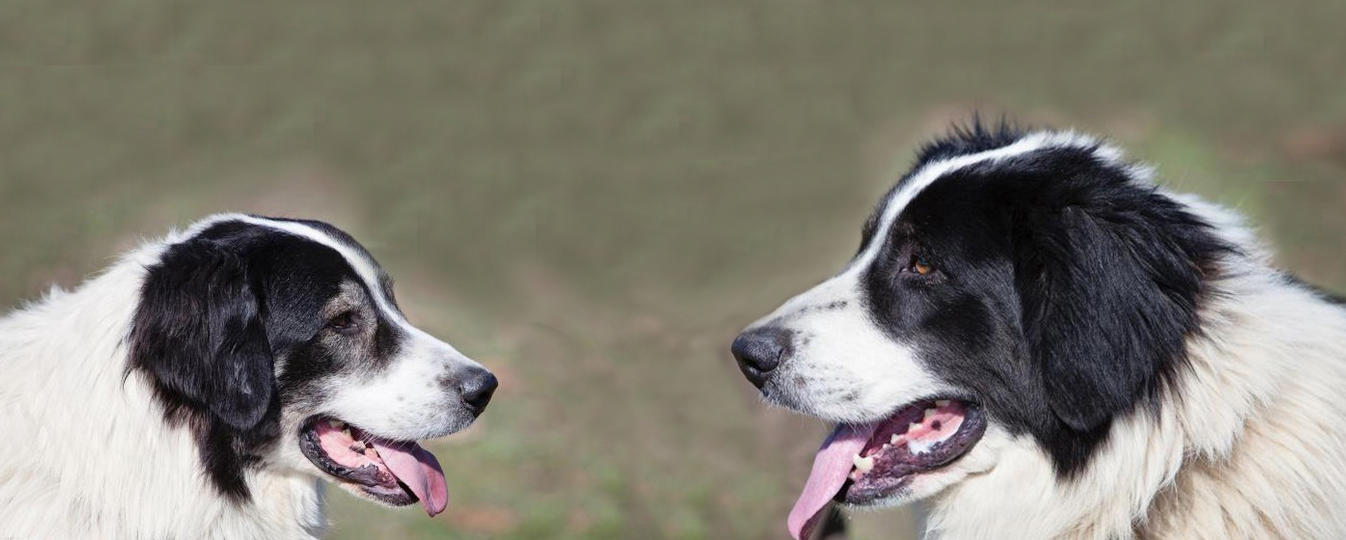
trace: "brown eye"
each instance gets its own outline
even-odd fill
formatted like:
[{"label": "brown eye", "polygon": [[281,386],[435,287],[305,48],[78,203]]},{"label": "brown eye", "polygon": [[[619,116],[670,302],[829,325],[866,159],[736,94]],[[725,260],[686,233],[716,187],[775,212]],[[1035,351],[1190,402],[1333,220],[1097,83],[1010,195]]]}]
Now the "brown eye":
[{"label": "brown eye", "polygon": [[927,260],[920,256],[914,256],[907,271],[923,276],[928,275],[935,269]]},{"label": "brown eye", "polygon": [[327,323],[327,328],[340,333],[347,334],[353,333],[357,328],[359,317],[354,311],[346,311],[330,319]]}]

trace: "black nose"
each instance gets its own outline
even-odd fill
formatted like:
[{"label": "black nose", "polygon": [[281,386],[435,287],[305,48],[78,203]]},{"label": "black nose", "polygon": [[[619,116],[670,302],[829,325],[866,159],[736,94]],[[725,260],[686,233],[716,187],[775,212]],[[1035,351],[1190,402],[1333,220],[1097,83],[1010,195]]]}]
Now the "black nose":
[{"label": "black nose", "polygon": [[498,385],[497,379],[491,372],[481,368],[473,368],[460,378],[458,390],[463,401],[476,413],[483,411],[489,403]]},{"label": "black nose", "polygon": [[742,333],[734,341],[731,347],[731,351],[745,377],[760,389],[766,382],[770,372],[777,368],[781,361],[791,353],[792,332],[786,329],[771,327],[764,327]]}]

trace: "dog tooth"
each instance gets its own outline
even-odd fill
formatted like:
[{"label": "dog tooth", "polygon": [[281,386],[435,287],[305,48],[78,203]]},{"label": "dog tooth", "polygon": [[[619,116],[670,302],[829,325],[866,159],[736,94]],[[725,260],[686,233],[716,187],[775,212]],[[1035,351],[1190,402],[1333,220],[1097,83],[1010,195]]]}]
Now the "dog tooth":
[{"label": "dog tooth", "polygon": [[357,452],[363,452],[366,448],[366,444],[362,440],[357,440],[353,443],[352,447],[356,449]]},{"label": "dog tooth", "polygon": [[914,455],[923,455],[929,452],[936,442],[932,441],[913,441],[909,446],[909,451]]},{"label": "dog tooth", "polygon": [[923,416],[923,421],[927,421],[931,419],[935,415],[939,412],[935,409],[925,409]]},{"label": "dog tooth", "polygon": [[908,427],[907,432],[909,433],[914,431],[922,426],[922,423],[916,422],[912,422]]},{"label": "dog tooth", "polygon": [[857,471],[864,473],[868,473],[874,466],[874,457],[862,457],[857,454],[853,459],[853,463]]},{"label": "dog tooth", "polygon": [[342,421],[338,420],[331,420],[329,423],[333,428],[339,430],[343,430],[346,428],[346,424]]},{"label": "dog tooth", "polygon": [[890,440],[889,444],[894,446],[898,444],[901,439],[901,436],[897,434],[893,434],[890,439]]},{"label": "dog tooth", "polygon": [[950,400],[944,399],[946,400],[936,400],[935,404],[936,404],[937,407],[946,407],[950,404]]}]

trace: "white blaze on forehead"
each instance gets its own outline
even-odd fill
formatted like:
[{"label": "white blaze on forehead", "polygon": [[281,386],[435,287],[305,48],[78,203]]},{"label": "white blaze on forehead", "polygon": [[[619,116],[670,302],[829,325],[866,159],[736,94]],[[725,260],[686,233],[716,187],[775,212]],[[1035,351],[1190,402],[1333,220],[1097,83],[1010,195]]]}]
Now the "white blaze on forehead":
[{"label": "white blaze on forehead", "polygon": [[373,264],[366,256],[321,230],[303,223],[262,219],[244,215],[239,221],[280,230],[315,242],[330,248],[342,256],[365,284],[379,308],[385,315],[405,326],[407,322],[385,296],[378,278],[378,273]]},{"label": "white blaze on forehead", "polygon": [[1121,160],[1122,154],[1117,148],[1101,144],[1097,138],[1069,131],[1063,132],[1038,132],[1025,135],[1009,145],[986,151],[949,158],[927,164],[912,173],[906,182],[893,191],[884,204],[881,216],[873,236],[865,250],[850,263],[842,275],[862,272],[875,260],[882,249],[889,230],[909,203],[925,189],[944,176],[955,171],[984,162],[992,162],[1015,157],[1045,148],[1084,148],[1091,149],[1095,157],[1111,165]]},{"label": "white blaze on forehead", "polygon": [[385,295],[378,279],[378,273],[373,262],[364,254],[322,230],[300,222],[265,219],[244,214],[219,214],[205,219],[195,224],[184,233],[184,238],[193,237],[216,224],[232,221],[236,221],[278,230],[313,241],[336,251],[356,273],[359,278],[363,281],[379,311],[402,330],[416,336],[437,341],[452,350],[451,346],[439,340],[410,324]]}]

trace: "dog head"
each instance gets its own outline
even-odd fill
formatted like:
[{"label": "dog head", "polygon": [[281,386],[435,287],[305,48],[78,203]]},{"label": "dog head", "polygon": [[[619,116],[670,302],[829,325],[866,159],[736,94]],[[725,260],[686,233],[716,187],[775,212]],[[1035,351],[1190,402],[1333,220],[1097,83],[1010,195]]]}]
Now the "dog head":
[{"label": "dog head", "polygon": [[365,249],[343,232],[322,222],[225,215],[206,219],[163,247],[155,263],[147,268],[130,339],[130,368],[149,379],[170,420],[193,429],[208,479],[222,492],[238,500],[249,497],[245,474],[263,466],[325,476],[353,493],[393,506],[421,501],[431,516],[443,510],[448,500],[444,479],[436,458],[414,442],[450,434],[469,426],[486,406],[496,386],[494,375],[447,344],[410,325],[398,307],[390,280]]},{"label": "dog head", "polygon": [[1183,358],[1184,337],[1196,329],[1196,307],[1213,260],[1226,248],[1197,217],[1149,183],[1147,170],[1122,162],[1119,152],[1089,137],[1059,132],[1027,133],[975,126],[924,148],[915,167],[886,195],[864,227],[860,251],[840,273],[792,299],[742,332],[731,348],[743,372],[769,402],[839,424],[819,451],[810,478],[788,522],[798,538],[832,498],[856,506],[893,505],[932,495],[972,474],[995,467],[997,447],[990,439],[1026,435],[1053,462],[1057,476],[1068,477],[1083,467],[1105,436],[1113,419],[1152,399]]}]

